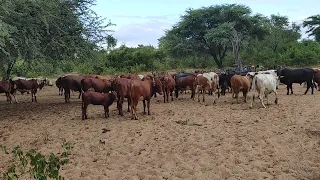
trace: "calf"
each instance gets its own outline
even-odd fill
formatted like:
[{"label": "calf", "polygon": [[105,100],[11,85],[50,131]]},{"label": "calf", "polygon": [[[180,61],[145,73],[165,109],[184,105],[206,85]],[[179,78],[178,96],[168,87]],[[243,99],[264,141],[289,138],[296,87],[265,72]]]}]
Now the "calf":
[{"label": "calf", "polygon": [[304,94],[306,94],[311,87],[311,94],[315,93],[314,92],[314,88],[313,81],[315,73],[315,70],[314,70],[310,68],[294,69],[285,68],[278,71],[278,75],[280,78],[280,82],[287,85],[287,95],[289,95],[289,91],[291,88],[291,94],[293,94],[292,85],[294,83],[299,83],[300,85],[304,82],[308,83],[307,84],[307,88]]},{"label": "calf", "polygon": [[241,91],[243,92],[244,100],[245,104],[247,101],[247,95],[249,91],[250,85],[250,80],[248,76],[234,75],[231,78],[231,79],[232,97],[237,99],[237,103],[239,103],[238,96],[239,92]]},{"label": "calf", "polygon": [[175,82],[173,78],[169,75],[165,75],[165,76],[160,77],[160,80],[162,85],[162,89],[164,93],[163,94],[164,99],[164,103],[170,101],[168,100],[169,98],[169,94],[170,92],[171,100],[172,102],[173,100],[173,93],[175,85]]},{"label": "calf", "polygon": [[211,73],[205,73],[197,75],[197,87],[196,87],[198,95],[198,102],[200,102],[200,98],[199,100],[200,94],[200,89],[202,92],[203,98],[203,102],[205,102],[205,90],[209,90],[209,92],[212,92],[213,98],[213,103],[215,103],[215,91],[218,89],[218,98],[220,95],[218,87],[219,85],[219,78],[217,74],[213,72],[209,72]]},{"label": "calf", "polygon": [[11,104],[12,102],[12,98],[10,94],[11,90],[11,84],[9,82],[1,81],[0,82],[0,93],[5,93],[5,94],[7,98],[7,102]]},{"label": "calf", "polygon": [[89,104],[96,105],[103,105],[104,107],[104,112],[105,118],[108,118],[109,116],[109,106],[116,100],[117,96],[118,95],[114,92],[102,94],[104,93],[89,91],[82,93],[82,120],[87,119],[87,108]]},{"label": "calf", "polygon": [[252,76],[252,74],[248,75],[252,78],[252,83],[251,88],[252,100],[250,106],[250,108],[252,108],[254,99],[255,98],[254,95],[256,89],[259,95],[260,96],[258,96],[260,100],[263,107],[266,108],[265,104],[264,103],[264,96],[266,96],[267,100],[267,105],[269,104],[269,100],[268,95],[273,92],[275,93],[275,102],[277,105],[278,101],[278,97],[276,89],[277,85],[277,79],[274,75],[270,74],[261,74],[257,73]]},{"label": "calf", "polygon": [[137,105],[139,101],[139,100],[142,96],[143,104],[144,114],[146,114],[146,102],[147,100],[148,115],[150,115],[150,102],[151,98],[154,93],[158,93],[162,96],[162,89],[160,80],[155,80],[153,76],[149,75],[146,75],[143,80],[133,80],[130,82],[131,102],[131,107],[132,119],[138,120],[137,113]]}]

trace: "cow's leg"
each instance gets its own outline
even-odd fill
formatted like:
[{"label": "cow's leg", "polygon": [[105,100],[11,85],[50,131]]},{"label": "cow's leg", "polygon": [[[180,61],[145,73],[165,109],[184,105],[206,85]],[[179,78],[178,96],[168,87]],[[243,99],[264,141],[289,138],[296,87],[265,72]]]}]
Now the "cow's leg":
[{"label": "cow's leg", "polygon": [[289,93],[290,85],[288,83],[287,88],[287,95],[289,95]]},{"label": "cow's leg", "polygon": [[307,89],[304,94],[308,94],[307,93],[310,87],[311,89],[311,94],[315,93],[314,92],[314,87],[312,81],[308,81],[310,82],[307,82]]},{"label": "cow's leg", "polygon": [[147,102],[148,115],[152,114],[150,112],[150,99],[148,99]]},{"label": "cow's leg", "polygon": [[16,92],[15,90],[12,94],[14,98],[16,103],[19,103],[16,97]]},{"label": "cow's leg", "polygon": [[215,93],[212,89],[213,102],[214,105],[216,102],[215,97]]},{"label": "cow's leg", "polygon": [[7,92],[5,93],[7,98],[7,102],[10,104],[12,104],[12,98],[9,92]]},{"label": "cow's leg", "polygon": [[173,89],[170,90],[171,101],[173,101]]},{"label": "cow's leg", "polygon": [[205,102],[205,90],[206,89],[202,88],[202,92],[203,102]]},{"label": "cow's leg", "polygon": [[145,101],[147,100],[143,100],[143,113],[145,116],[146,112],[146,102]]},{"label": "cow's leg", "polygon": [[175,91],[175,96],[178,100],[178,96],[179,92],[178,89],[173,90]]},{"label": "cow's leg", "polygon": [[[122,117],[123,115],[123,108],[122,110],[123,105],[124,97],[122,97],[120,98],[119,109],[119,113]],[[128,101],[128,103],[129,103],[129,102]]]},{"label": "cow's leg", "polygon": [[253,107],[253,103],[255,98],[255,93],[251,91],[252,93],[252,99],[249,107],[252,108]]},{"label": "cow's leg", "polygon": [[36,103],[37,101],[37,90],[34,91],[34,97]]},{"label": "cow's leg", "polygon": [[269,102],[269,94],[267,93],[265,94],[267,101],[267,105],[271,104]]},{"label": "cow's leg", "polygon": [[169,102],[170,88],[166,87],[165,91],[166,90],[167,91],[163,94],[166,94],[166,100],[168,104]]},{"label": "cow's leg", "polygon": [[128,107],[127,112],[130,112],[131,99],[129,98],[127,98],[128,103]]},{"label": "cow's leg", "polygon": [[198,102],[200,102],[200,97],[199,99],[200,95],[200,90],[199,85],[197,85],[196,90],[196,92],[198,96]]},{"label": "cow's leg", "polygon": [[248,91],[244,90],[243,91],[244,100],[245,104],[247,101],[247,97]]},{"label": "cow's leg", "polygon": [[192,87],[191,90],[191,99],[193,99],[194,101],[195,95],[195,87]]},{"label": "cow's leg", "polygon": [[138,120],[137,113],[136,115],[138,100],[140,99],[136,99],[132,98],[131,104],[131,108],[132,118],[130,119],[133,119]]},{"label": "cow's leg", "polygon": [[64,93],[65,97],[65,103],[68,103],[68,91],[71,91],[67,89],[66,88]]},{"label": "cow's leg", "polygon": [[293,94],[293,87],[292,86],[293,84],[292,83],[290,84],[291,94]]},{"label": "cow's leg", "polygon": [[276,90],[272,91],[275,93],[275,104],[278,104],[278,94]]},{"label": "cow's leg", "polygon": [[265,104],[264,103],[264,93],[263,95],[264,90],[262,89],[261,89],[259,94],[259,98],[261,103],[264,108],[266,108]]},{"label": "cow's leg", "polygon": [[35,91],[31,90],[32,102],[34,102],[34,92]]},{"label": "cow's leg", "polygon": [[86,110],[87,112],[87,106],[83,100],[82,103],[82,120],[87,119]]},{"label": "cow's leg", "polygon": [[163,93],[164,91],[163,95],[164,103],[166,103],[166,95],[167,91],[165,87],[163,85]]},{"label": "cow's leg", "polygon": [[78,99],[80,99],[82,93],[81,89],[78,97]]},{"label": "cow's leg", "polygon": [[104,106],[104,113],[105,111],[104,115],[105,113],[105,118],[108,118],[109,116],[109,107],[108,106]]}]

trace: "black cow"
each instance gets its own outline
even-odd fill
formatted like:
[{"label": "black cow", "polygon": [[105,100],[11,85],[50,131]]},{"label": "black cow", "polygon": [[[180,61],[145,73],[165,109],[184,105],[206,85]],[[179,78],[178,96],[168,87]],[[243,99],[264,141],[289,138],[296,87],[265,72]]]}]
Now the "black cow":
[{"label": "black cow", "polygon": [[293,94],[292,85],[294,83],[299,83],[300,85],[304,82],[308,83],[307,84],[307,88],[304,94],[306,94],[311,86],[312,93],[311,91],[311,94],[315,93],[314,92],[314,87],[313,83],[314,75],[315,73],[313,69],[309,68],[294,69],[284,68],[285,69],[278,70],[277,73],[280,78],[280,82],[287,85],[287,95],[289,95],[289,89],[291,89],[291,94]]},{"label": "black cow", "polygon": [[231,78],[234,74],[235,76],[235,73],[232,73],[228,74],[221,74],[219,77],[219,83],[221,90],[221,95],[223,95],[224,97],[226,90],[227,89],[231,88]]}]

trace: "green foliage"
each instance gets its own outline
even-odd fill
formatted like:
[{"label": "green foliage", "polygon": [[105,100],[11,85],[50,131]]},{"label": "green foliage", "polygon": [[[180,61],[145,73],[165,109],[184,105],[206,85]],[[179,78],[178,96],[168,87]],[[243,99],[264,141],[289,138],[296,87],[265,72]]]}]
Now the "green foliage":
[{"label": "green foliage", "polygon": [[[59,171],[61,167],[69,162],[68,156],[70,152],[69,151],[73,148],[70,142],[64,142],[62,145],[63,151],[60,156],[58,156],[52,153],[47,157],[40,153],[32,149],[27,152],[23,152],[19,146],[17,146],[13,149],[11,153],[13,154],[12,165],[9,166],[7,171],[3,175],[3,179],[10,180],[22,178],[23,180],[27,167],[31,177],[37,180],[46,180],[50,178],[58,180],[65,179],[59,175]],[[1,145],[1,148],[4,153],[8,154],[6,147]]]},{"label": "green foliage", "polygon": [[308,19],[303,22],[303,27],[307,27],[308,29],[307,33],[309,33],[309,36],[314,36],[316,41],[319,42],[320,42],[320,14],[317,15],[314,15],[307,18]]},{"label": "green foliage", "polygon": [[240,43],[246,36],[262,38],[266,33],[265,29],[261,26],[262,17],[258,16],[251,16],[251,11],[249,7],[241,5],[229,4],[231,5],[220,5],[205,7],[198,9],[188,9],[185,15],[182,16],[180,21],[159,40],[159,45],[162,49],[175,58],[184,57],[189,55],[204,56],[208,57],[210,55],[213,59],[218,67],[221,68],[228,49],[232,47],[234,48],[234,40],[233,38],[234,32],[241,35]]},{"label": "green foliage", "polygon": [[108,28],[114,24],[109,22],[104,27],[102,19],[90,9],[96,0],[55,0],[51,1],[33,0],[17,1],[2,0],[0,8],[0,76],[7,78],[9,74],[16,76],[34,77],[41,76],[57,76],[66,73],[115,74],[146,71],[165,71],[171,69],[186,69],[190,68],[211,69],[216,66],[220,68],[231,66],[237,63],[261,65],[270,68],[277,65],[302,67],[318,65],[320,57],[319,52],[319,15],[310,16],[302,25],[308,27],[310,35],[315,37],[315,41],[300,40],[301,36],[300,26],[294,23],[290,23],[288,18],[279,14],[266,17],[259,14],[252,14],[251,9],[245,5],[226,4],[204,7],[197,9],[188,9],[178,22],[159,39],[159,48],[141,45],[137,47],[128,47],[124,45],[116,48],[117,40],[109,34]]},{"label": "green foliage", "polygon": [[[22,59],[29,61],[43,59],[54,65],[59,60],[67,59],[88,58],[103,44],[107,44],[109,49],[115,47],[116,41],[112,36],[108,35],[109,30],[106,29],[114,24],[110,23],[102,26],[103,20],[97,14],[89,8],[95,3],[95,0],[53,0],[49,1],[37,0],[2,0],[0,8],[0,65],[3,75],[8,76],[14,66],[17,59]],[[37,74],[36,71],[33,75]]]}]

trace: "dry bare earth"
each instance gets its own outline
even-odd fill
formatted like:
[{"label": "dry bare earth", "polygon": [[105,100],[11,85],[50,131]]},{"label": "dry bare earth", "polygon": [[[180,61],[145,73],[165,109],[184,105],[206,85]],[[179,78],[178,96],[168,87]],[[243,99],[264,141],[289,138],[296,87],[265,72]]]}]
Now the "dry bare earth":
[{"label": "dry bare earth", "polygon": [[[130,120],[129,112],[123,117],[119,117],[115,108],[115,104],[111,106],[111,117],[107,120],[103,118],[103,107],[89,106],[88,113],[89,120],[81,121],[81,104],[75,92],[71,104],[64,104],[63,96],[58,96],[58,90],[54,87],[45,87],[38,95],[38,103],[31,103],[31,95],[19,95],[20,104],[7,105],[3,94],[0,98],[0,109],[1,113],[0,128],[0,143],[11,149],[18,144],[26,150],[34,148],[46,154],[59,152],[63,140],[70,141],[74,146],[69,164],[64,167],[61,172],[66,179],[206,179],[287,179],[320,179],[320,135],[319,104],[320,96],[318,92],[313,95],[302,95],[305,89],[295,84],[294,89],[295,94],[287,97],[285,87],[281,86],[279,90],[279,105],[271,104],[264,110],[257,101],[253,109],[248,108],[249,104],[231,104],[231,95],[218,99],[216,105],[211,105],[211,97],[207,98],[209,105],[190,100],[190,94],[185,95],[179,100],[167,104],[163,104],[161,95],[152,100],[151,109],[152,116],[142,116],[142,102],[139,103],[139,121]],[[11,157],[0,152],[0,167],[1,175],[5,170]],[[102,133],[103,128],[110,129],[107,133]],[[180,120],[181,124],[175,122]]]}]

